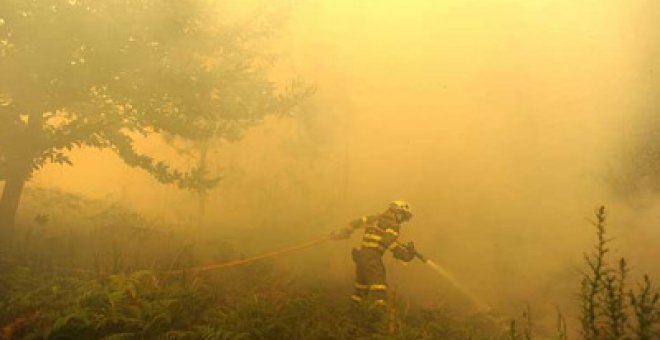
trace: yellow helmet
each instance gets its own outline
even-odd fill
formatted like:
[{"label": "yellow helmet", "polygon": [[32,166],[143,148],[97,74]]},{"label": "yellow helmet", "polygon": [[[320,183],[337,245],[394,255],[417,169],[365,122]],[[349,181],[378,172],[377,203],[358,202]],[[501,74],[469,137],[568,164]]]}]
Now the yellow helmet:
[{"label": "yellow helmet", "polygon": [[406,201],[400,200],[396,200],[392,202],[391,201],[389,208],[392,211],[396,213],[400,214],[405,218],[402,220],[409,220],[413,215],[410,206]]}]

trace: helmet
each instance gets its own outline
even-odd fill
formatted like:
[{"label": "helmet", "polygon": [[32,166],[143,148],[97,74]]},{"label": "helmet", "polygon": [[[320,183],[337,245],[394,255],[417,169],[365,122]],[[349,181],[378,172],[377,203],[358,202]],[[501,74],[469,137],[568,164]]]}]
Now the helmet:
[{"label": "helmet", "polygon": [[411,211],[410,206],[407,202],[401,200],[397,200],[390,203],[389,210],[393,212],[402,216],[404,221],[409,220],[413,216]]}]

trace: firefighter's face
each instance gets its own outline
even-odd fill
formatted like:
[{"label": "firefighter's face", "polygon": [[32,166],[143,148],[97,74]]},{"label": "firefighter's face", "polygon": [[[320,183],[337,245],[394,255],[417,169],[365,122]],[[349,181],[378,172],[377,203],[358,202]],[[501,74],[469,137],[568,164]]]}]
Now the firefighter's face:
[{"label": "firefighter's face", "polygon": [[401,222],[405,222],[411,219],[412,218],[412,214],[409,213],[404,211],[396,211],[395,214],[397,221],[401,223]]}]

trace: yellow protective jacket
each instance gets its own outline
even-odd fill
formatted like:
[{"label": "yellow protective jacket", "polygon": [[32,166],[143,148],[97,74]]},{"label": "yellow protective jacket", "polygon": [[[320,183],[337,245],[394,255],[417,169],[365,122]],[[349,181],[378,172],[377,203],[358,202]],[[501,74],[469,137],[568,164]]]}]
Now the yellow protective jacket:
[{"label": "yellow protective jacket", "polygon": [[399,233],[401,227],[392,214],[387,213],[365,216],[359,219],[354,220],[350,222],[348,227],[339,233],[344,236],[348,236],[356,230],[361,229],[365,229],[362,240],[361,248],[373,249],[378,250],[381,255],[388,250],[392,252],[394,257],[407,262],[414,259],[415,253],[398,241]]}]

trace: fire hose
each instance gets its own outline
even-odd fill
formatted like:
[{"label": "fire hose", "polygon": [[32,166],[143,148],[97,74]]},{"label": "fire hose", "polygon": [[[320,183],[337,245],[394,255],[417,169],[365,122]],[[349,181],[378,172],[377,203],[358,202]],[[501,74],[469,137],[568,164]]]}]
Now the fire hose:
[{"label": "fire hose", "polygon": [[[179,270],[167,271],[172,274],[187,272],[202,272],[237,266],[264,259],[277,256],[291,252],[311,247],[324,242],[330,239],[328,236],[310,241],[254,256],[228,262],[205,265],[184,270]],[[416,250],[412,250],[415,252],[415,257],[428,266],[435,272],[441,276],[472,303],[479,312],[488,312],[491,308],[482,302],[466,287],[462,284],[449,272],[440,265],[424,256]]]},{"label": "fire hose", "polygon": [[[161,273],[168,274],[197,273],[238,266],[261,260],[308,248],[322,243],[331,239],[327,236],[306,242],[253,256],[225,262],[209,264],[185,269],[175,270],[169,270]],[[424,256],[416,250],[413,250],[417,258],[441,276],[463,295],[481,312],[488,312],[491,308],[483,303],[463,285],[448,271],[438,264]],[[65,269],[69,271],[73,270],[77,271],[92,272],[89,270],[62,268],[58,269]]]}]

